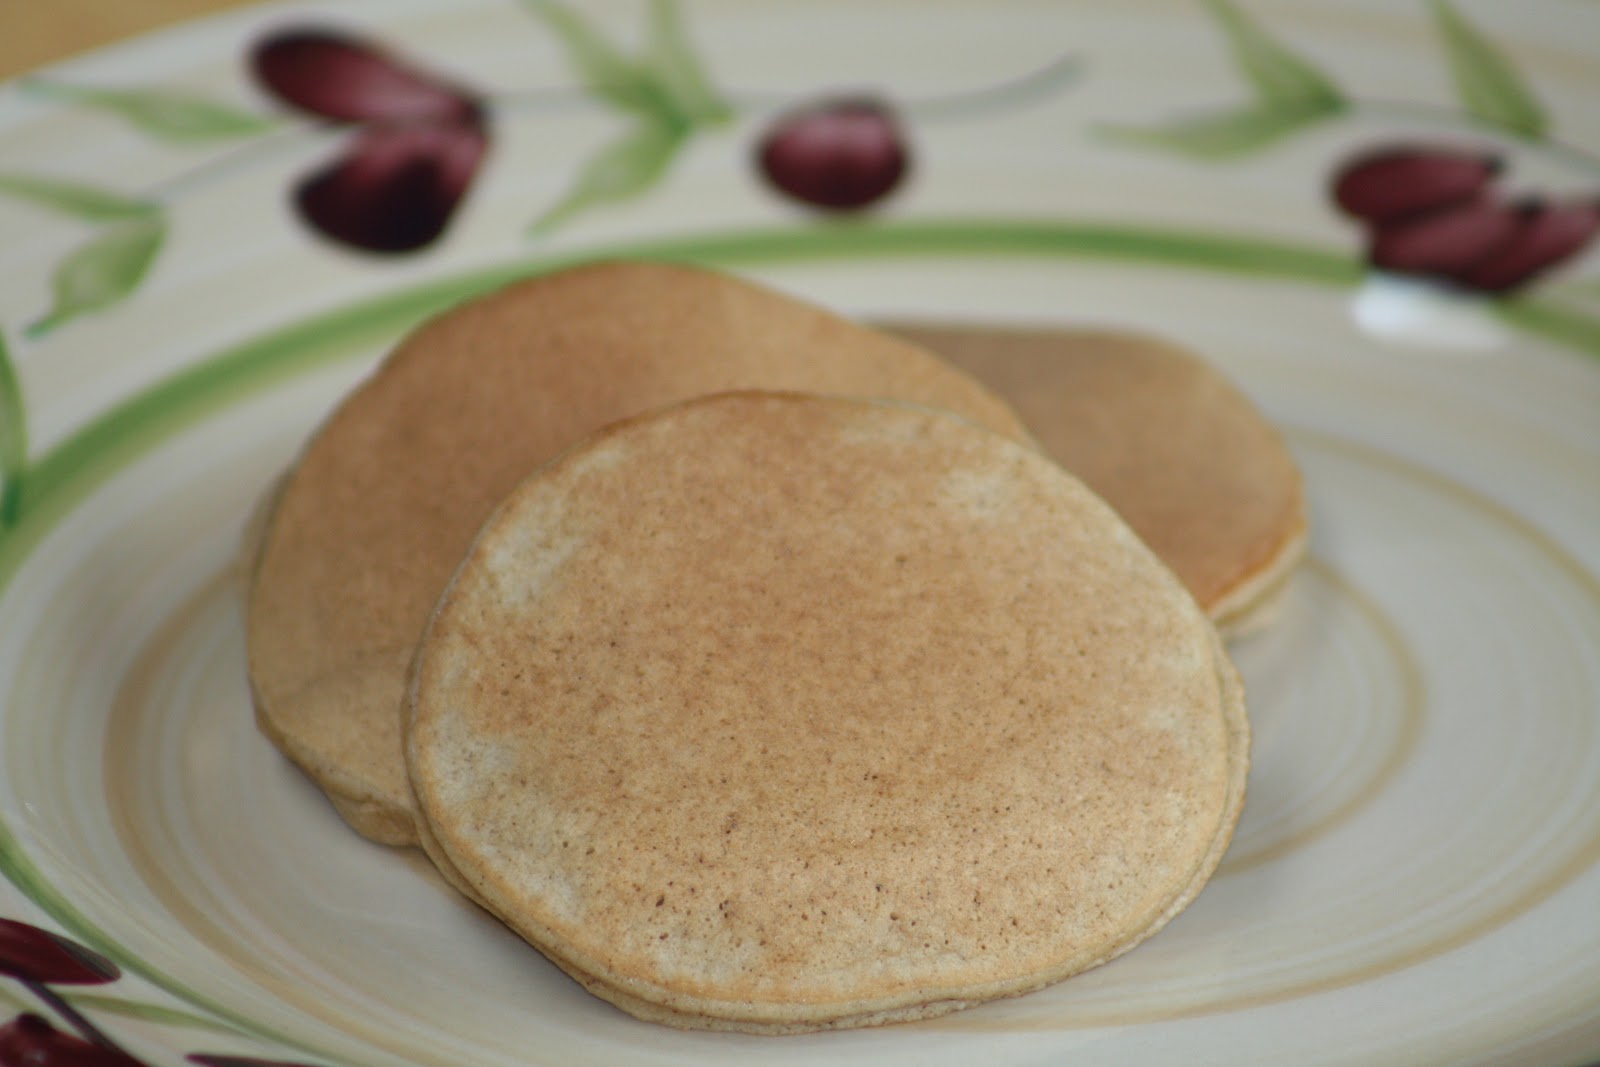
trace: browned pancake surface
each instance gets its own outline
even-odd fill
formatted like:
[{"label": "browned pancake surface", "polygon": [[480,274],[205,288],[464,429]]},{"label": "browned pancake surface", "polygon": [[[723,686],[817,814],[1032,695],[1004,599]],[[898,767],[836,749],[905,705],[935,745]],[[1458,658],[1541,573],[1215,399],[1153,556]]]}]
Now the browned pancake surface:
[{"label": "browned pancake surface", "polygon": [[1243,704],[1225,694],[1213,629],[1179,582],[1104,503],[1040,454],[956,419],[919,409],[832,399],[744,394],[692,402],[598,434],[519,486],[483,531],[441,603],[420,651],[411,699],[410,767],[436,858],[470,893],[597,992],[635,1013],[681,1025],[777,1032],[920,1017],[1035,988],[1108,958],[1167,920],[1214,868],[1243,792]]}]

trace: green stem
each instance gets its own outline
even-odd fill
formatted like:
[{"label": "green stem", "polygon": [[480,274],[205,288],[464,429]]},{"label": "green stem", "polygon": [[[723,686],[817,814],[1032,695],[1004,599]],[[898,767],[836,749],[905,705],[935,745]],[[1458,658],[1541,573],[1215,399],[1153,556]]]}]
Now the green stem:
[{"label": "green stem", "polygon": [[0,532],[12,526],[20,516],[24,474],[27,463],[27,426],[26,411],[19,378],[3,335],[0,331]]},{"label": "green stem", "polygon": [[195,166],[171,176],[146,188],[144,198],[168,204],[193,190],[226,177],[255,167],[261,159],[293,146],[308,136],[322,136],[330,139],[344,127],[304,120],[284,119],[282,123],[250,141],[232,146]]},{"label": "green stem", "polygon": [[[879,88],[869,94],[884,97],[898,112],[921,121],[938,121],[968,119],[1031,103],[1053,94],[1079,80],[1085,68],[1085,61],[1077,55],[1067,54],[1050,59],[1038,67],[1004,81],[927,96],[911,96]],[[796,90],[752,90],[728,89],[725,94],[740,112],[760,120],[769,119],[818,95]]]},{"label": "green stem", "polygon": [[525,114],[543,115],[553,113],[590,111],[597,112],[603,110],[592,91],[578,87],[544,87],[500,92],[483,98],[483,104],[492,114],[506,116]]},{"label": "green stem", "polygon": [[938,120],[974,117],[1022,105],[1052,94],[1078,80],[1082,75],[1085,64],[1079,56],[1064,55],[1018,77],[989,86],[952,92],[937,96],[898,98],[894,101],[906,114],[922,120]]}]

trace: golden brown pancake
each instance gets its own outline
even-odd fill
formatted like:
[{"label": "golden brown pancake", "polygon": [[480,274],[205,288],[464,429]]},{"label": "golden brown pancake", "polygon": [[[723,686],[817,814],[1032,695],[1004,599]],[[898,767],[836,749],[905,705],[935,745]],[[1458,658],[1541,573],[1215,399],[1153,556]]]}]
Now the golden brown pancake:
[{"label": "golden brown pancake", "polygon": [[412,843],[416,832],[400,746],[400,710],[407,667],[428,612],[484,517],[528,471],[587,434],[615,420],[704,393],[758,387],[890,397],[946,408],[1020,439],[1027,436],[1010,408],[964,374],[919,349],[766,289],[711,272],[665,264],[617,263],[585,267],[523,282],[449,312],[414,333],[328,417],[287,475],[262,531],[247,611],[250,676],[261,729],[323,788],[344,818],[366,836],[388,843]]},{"label": "golden brown pancake", "polygon": [[446,589],[419,646],[409,699],[408,762],[430,853],[447,876],[596,994],[637,1015],[678,1026],[774,1033],[912,1020],[1035,989],[1117,955],[1161,926],[1197,893],[1224,852],[1242,802],[1249,743],[1241,692],[1209,621],[1174,575],[1101,499],[1036,450],[929,408],[813,396],[738,393],[702,398],[601,430],[528,478],[494,511]]},{"label": "golden brown pancake", "polygon": [[1231,634],[1263,620],[1305,547],[1307,523],[1301,473],[1280,435],[1242,391],[1202,358],[1177,345],[1127,332],[910,323],[890,327],[891,331],[936,352],[990,386],[1013,405],[1045,451],[1104,497],[1174,570],[1216,622]]}]

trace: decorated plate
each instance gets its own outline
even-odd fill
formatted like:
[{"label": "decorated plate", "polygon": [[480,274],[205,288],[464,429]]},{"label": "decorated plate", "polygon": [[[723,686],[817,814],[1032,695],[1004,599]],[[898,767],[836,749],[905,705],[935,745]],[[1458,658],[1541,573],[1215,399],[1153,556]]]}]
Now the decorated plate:
[{"label": "decorated plate", "polygon": [[[0,1061],[48,1064],[1043,1064],[1581,1063],[1600,1058],[1600,254],[1600,6],[1564,0],[1505,5],[1478,0],[788,4],[723,0],[409,0],[249,8],[50,68],[0,91],[0,884]],[[1274,625],[1235,643],[1257,734],[1249,802],[1231,852],[1200,898],[1162,933],[1124,958],[1044,991],[925,1023],[777,1040],[681,1033],[634,1021],[591,997],[445,885],[415,854],[361,841],[254,729],[243,661],[236,548],[251,508],[327,409],[419,318],[512,278],[595,257],[656,256],[718,265],[863,318],[1119,326],[1170,336],[1214,360],[1282,427],[1306,474],[1314,535]]]}]

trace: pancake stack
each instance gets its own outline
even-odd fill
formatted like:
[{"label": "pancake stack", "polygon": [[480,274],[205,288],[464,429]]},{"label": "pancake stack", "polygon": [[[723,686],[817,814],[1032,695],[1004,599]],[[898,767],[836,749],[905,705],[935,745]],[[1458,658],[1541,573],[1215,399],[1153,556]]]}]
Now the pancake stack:
[{"label": "pancake stack", "polygon": [[[347,822],[376,841],[421,844],[442,875],[590,990],[636,1016],[685,1028],[783,1033],[919,1019],[1038,988],[1118,955],[1161,928],[1202,889],[1226,850],[1244,800],[1249,734],[1242,687],[1210,616],[1229,596],[1205,600],[1111,504],[1113,481],[1093,488],[1052,457],[1051,436],[966,372],[925,349],[719,274],[665,265],[605,264],[525,282],[446,314],[415,333],[334,411],[264,503],[247,539],[249,665],[261,729],[323,788]],[[1202,404],[1236,413],[1233,391],[1196,391]],[[1299,499],[1294,468],[1262,492]],[[1268,585],[1255,558],[1238,581]]]}]

